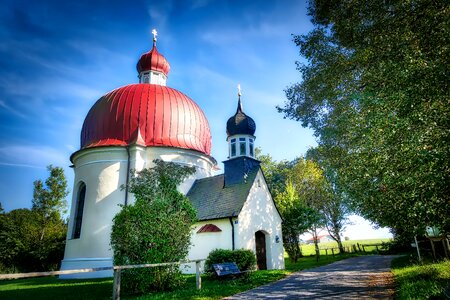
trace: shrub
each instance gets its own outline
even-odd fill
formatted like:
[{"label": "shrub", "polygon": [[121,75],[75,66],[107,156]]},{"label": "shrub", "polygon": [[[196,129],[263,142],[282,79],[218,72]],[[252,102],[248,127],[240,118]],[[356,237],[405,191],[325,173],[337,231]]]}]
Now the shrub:
[{"label": "shrub", "polygon": [[213,264],[220,263],[231,262],[235,262],[241,271],[250,270],[254,270],[256,267],[256,259],[255,254],[251,251],[242,249],[234,250],[220,249],[216,249],[210,252],[205,263],[205,270],[207,273],[214,274]]},{"label": "shrub", "polygon": [[[111,236],[111,244],[114,255],[114,265],[128,265],[150,263],[178,262],[186,257],[190,244],[190,227],[195,221],[196,213],[189,200],[175,188],[185,178],[195,170],[191,168],[178,166],[173,163],[168,163],[158,160],[154,168],[141,171],[138,177],[132,178],[130,182],[130,190],[135,196],[136,200],[134,204],[125,206],[114,218]],[[145,293],[151,291],[160,291],[173,289],[181,284],[183,280],[178,265],[163,267],[131,269],[122,271],[121,284],[126,293]]]}]

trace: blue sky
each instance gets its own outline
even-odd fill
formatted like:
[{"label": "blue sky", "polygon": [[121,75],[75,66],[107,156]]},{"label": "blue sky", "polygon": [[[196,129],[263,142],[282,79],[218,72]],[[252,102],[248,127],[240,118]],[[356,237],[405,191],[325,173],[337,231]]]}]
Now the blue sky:
[{"label": "blue sky", "polygon": [[294,61],[300,60],[298,50],[292,40],[292,34],[306,34],[312,27],[306,12],[305,1],[281,0],[239,1],[201,0],[191,1],[37,1],[3,0],[0,10],[0,200],[7,211],[22,207],[30,207],[34,180],[47,178],[46,165],[51,164],[64,168],[71,189],[73,182],[73,172],[70,168],[69,155],[79,149],[81,126],[88,111],[98,98],[112,89],[137,81],[136,63],[141,54],[150,50],[152,43],[151,28],[158,29],[158,49],[171,64],[167,85],[188,95],[202,108],[209,121],[213,138],[212,156],[220,163],[227,158],[225,125],[228,118],[235,113],[237,102],[237,84],[241,83],[244,111],[254,119],[257,125],[256,144],[276,159],[292,159],[305,153],[308,148],[316,144],[311,131],[301,127],[300,123],[286,119],[274,109],[285,102],[284,88],[301,80]]},{"label": "blue sky", "polygon": [[212,154],[220,164],[227,156],[225,127],[227,119],[235,113],[237,98],[237,84],[241,83],[244,110],[255,119],[257,126],[257,145],[277,159],[292,159],[316,144],[310,130],[302,129],[299,123],[284,119],[274,107],[285,102],[284,88],[300,79],[294,62],[300,57],[290,34],[306,33],[311,27],[303,1],[93,1],[7,1],[0,7],[0,148],[0,200],[6,210],[22,207],[30,207],[34,180],[48,177],[44,166],[51,164],[64,167],[71,186],[73,177],[69,159],[70,154],[79,149],[79,137],[83,121],[88,111],[97,99],[110,90],[137,81],[136,63],[142,53],[150,50],[152,42],[151,28],[158,29],[158,49],[168,60],[171,65],[167,86],[178,89],[196,101],[204,111],[209,121],[213,138]]}]

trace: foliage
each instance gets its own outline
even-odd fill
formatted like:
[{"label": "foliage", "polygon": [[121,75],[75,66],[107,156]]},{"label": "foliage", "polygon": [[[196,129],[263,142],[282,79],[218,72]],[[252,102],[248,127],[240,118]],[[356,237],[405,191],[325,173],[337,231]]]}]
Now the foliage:
[{"label": "foliage", "polygon": [[326,226],[331,237],[337,241],[342,253],[343,249],[340,235],[348,223],[349,210],[345,200],[344,194],[338,191],[336,185],[332,183],[316,162],[302,158],[298,158],[290,162],[284,161],[278,162],[274,161],[270,155],[261,153],[261,149],[257,147],[256,156],[261,162],[261,165],[269,186],[274,196],[275,201],[283,217],[283,239],[285,247],[291,258],[295,260],[302,256],[301,249],[298,245],[299,241],[298,235],[310,230],[316,237],[321,226]]},{"label": "foliage", "polygon": [[450,281],[450,261],[448,260],[436,263],[430,263],[420,264],[410,259],[407,255],[394,260],[392,264],[392,271],[395,277],[395,280],[398,287],[396,298],[401,299],[445,299],[444,290],[449,287],[448,285]]},{"label": "foliage", "polygon": [[351,212],[347,195],[340,187],[337,180],[337,175],[335,169],[331,167],[326,157],[321,156],[318,150],[320,148],[310,148],[307,153],[307,158],[314,161],[315,165],[323,170],[324,182],[325,193],[327,194],[320,198],[320,201],[316,201],[318,207],[324,216],[325,225],[329,234],[338,244],[340,252],[344,252],[343,243],[342,245],[341,235],[346,226],[350,224],[348,217]]},{"label": "foliage", "polygon": [[62,217],[66,207],[66,202],[65,198],[68,193],[67,186],[67,182],[62,168],[50,166],[47,168],[50,174],[46,180],[44,185],[41,180],[35,181],[34,195],[32,209],[17,209],[10,212],[0,214],[0,261],[6,272],[16,272],[45,271],[58,269],[59,264],[63,257],[67,230],[67,223]]},{"label": "foliage", "polygon": [[449,26],[448,20],[449,8],[445,1],[416,0],[412,1],[366,1],[316,0],[310,2],[309,13],[315,28],[306,35],[294,36],[294,41],[309,64],[296,63],[304,81],[289,87],[286,91],[288,101],[279,110],[287,117],[301,121],[303,126],[311,127],[319,139],[320,150],[337,174],[337,183],[348,195],[354,209],[365,217],[381,225],[416,234],[422,233],[427,225],[435,225],[446,231],[450,230],[450,186],[450,148],[448,144],[450,137],[449,123],[450,115],[447,60],[450,55]]},{"label": "foliage", "polygon": [[244,249],[229,250],[227,249],[216,249],[211,251],[208,256],[205,262],[205,271],[211,274],[215,274],[213,267],[213,264],[229,262],[235,262],[241,271],[252,270],[256,269],[256,259],[255,255],[252,251]]},{"label": "foliage", "polygon": [[279,161],[275,161],[269,154],[263,154],[261,148],[257,147],[255,150],[255,155],[258,160],[261,161],[261,167],[270,190],[274,196],[281,193],[285,190],[285,185],[289,175],[289,171],[292,166],[294,162],[290,162],[286,160]]},{"label": "foliage", "polygon": [[69,192],[67,186],[67,181],[64,174],[64,170],[60,167],[54,167],[50,164],[47,168],[50,174],[44,184],[41,179],[34,182],[34,188],[32,204],[32,209],[39,212],[44,218],[49,218],[52,214],[56,214],[60,218],[62,214],[66,213],[67,203],[65,199]]},{"label": "foliage", "polygon": [[300,244],[299,235],[304,233],[315,225],[320,223],[321,217],[317,211],[306,205],[305,201],[300,199],[291,181],[288,180],[285,191],[275,197],[275,201],[283,218],[283,224],[282,228],[283,236],[283,243],[286,251],[291,259],[295,262],[301,257],[303,256],[299,244]]},{"label": "foliage", "polygon": [[[124,207],[114,218],[111,236],[111,244],[114,255],[114,265],[122,265],[152,263],[177,262],[186,257],[190,243],[190,227],[195,221],[196,213],[189,200],[177,190],[177,185],[196,170],[192,167],[181,166],[174,163],[155,160],[155,166],[149,169],[144,169],[130,180],[129,188],[135,197],[135,203]],[[131,293],[143,293],[152,290],[163,290],[172,289],[180,284],[182,279],[178,266],[147,268],[122,271],[122,283],[125,291]]]}]

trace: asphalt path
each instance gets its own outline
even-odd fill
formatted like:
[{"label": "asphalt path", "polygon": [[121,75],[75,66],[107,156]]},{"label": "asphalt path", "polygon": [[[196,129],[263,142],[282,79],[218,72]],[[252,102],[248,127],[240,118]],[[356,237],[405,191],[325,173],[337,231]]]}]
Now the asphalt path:
[{"label": "asphalt path", "polygon": [[327,265],[295,273],[283,279],[276,282],[225,298],[231,300],[266,299],[274,300],[281,299],[393,299],[394,288],[394,284],[390,268],[391,262],[393,258],[398,257],[391,255],[371,255],[346,259]]}]

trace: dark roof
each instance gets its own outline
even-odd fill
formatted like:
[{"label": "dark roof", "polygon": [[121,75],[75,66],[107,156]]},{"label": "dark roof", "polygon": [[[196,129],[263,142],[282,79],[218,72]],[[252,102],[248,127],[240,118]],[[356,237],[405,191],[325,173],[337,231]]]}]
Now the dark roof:
[{"label": "dark roof", "polygon": [[244,156],[240,156],[238,157],[232,158],[225,161],[224,162],[225,186],[243,183],[245,178],[245,174],[249,174],[254,168],[260,168],[260,161],[250,157]]},{"label": "dark roof", "polygon": [[197,216],[198,220],[207,220],[231,217],[237,217],[239,214],[249,194],[250,189],[256,177],[259,167],[257,167],[250,171],[245,181],[239,184],[234,184],[224,187],[224,174],[219,175],[196,180],[187,195],[195,209],[197,210]]},{"label": "dark roof", "polygon": [[254,135],[256,129],[256,125],[253,119],[245,114],[243,111],[241,102],[239,97],[238,104],[236,114],[228,119],[227,124],[227,135],[230,136],[238,134],[245,134]]}]

